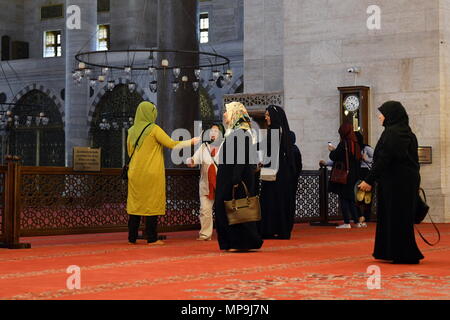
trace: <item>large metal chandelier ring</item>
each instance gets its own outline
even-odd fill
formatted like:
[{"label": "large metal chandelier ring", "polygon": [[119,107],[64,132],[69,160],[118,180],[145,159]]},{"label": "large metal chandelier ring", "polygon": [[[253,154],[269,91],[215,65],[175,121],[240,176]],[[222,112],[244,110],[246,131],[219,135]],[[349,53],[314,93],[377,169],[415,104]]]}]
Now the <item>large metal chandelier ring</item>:
[{"label": "large metal chandelier ring", "polygon": [[[106,68],[118,70],[123,70],[128,67],[132,70],[143,71],[148,70],[148,68],[152,66],[157,70],[171,70],[179,68],[184,69],[199,69],[225,67],[230,65],[230,59],[222,55],[209,52],[182,50],[160,49],[130,49],[128,50],[120,50],[98,51],[82,52],[77,54],[75,58],[79,63],[83,63],[87,66],[101,68]],[[171,66],[155,65],[153,53],[162,53],[182,55],[199,55],[199,63],[195,65],[175,65]],[[126,64],[123,63],[125,54],[127,58]],[[114,63],[117,60],[121,60],[120,62]],[[210,63],[201,62],[206,60]],[[148,62],[144,65],[142,61]],[[113,56],[117,56],[116,60]]]},{"label": "large metal chandelier ring", "polygon": [[[76,84],[80,84],[84,77],[89,78],[90,86],[94,87],[97,82],[104,82],[108,74],[113,79],[113,70],[119,70],[123,71],[127,74],[127,78],[131,81],[133,71],[148,71],[153,80],[149,84],[150,89],[153,94],[157,91],[158,82],[156,78],[157,71],[164,70],[164,76],[167,69],[171,70],[176,80],[171,83],[175,93],[180,86],[180,81],[178,81],[182,71],[190,70],[195,74],[192,83],[193,90],[198,91],[201,77],[202,70],[211,69],[211,77],[208,81],[210,86],[217,85],[220,89],[225,84],[230,84],[233,76],[233,72],[230,68],[230,59],[216,53],[197,51],[164,49],[153,48],[149,49],[138,49],[80,52],[74,57],[79,63],[74,72],[73,77]],[[171,65],[169,58],[173,59],[175,55],[175,61],[182,56],[187,57],[194,57],[196,62],[191,64]],[[97,80],[92,79],[94,67],[101,69],[101,74]],[[184,75],[180,78],[184,88],[186,88],[186,83],[190,80],[188,75]],[[113,90],[115,86],[115,81],[110,79],[107,86],[108,90]],[[132,82],[128,83],[129,90],[133,92],[136,88],[136,83]],[[223,73],[219,70],[223,66]]]}]

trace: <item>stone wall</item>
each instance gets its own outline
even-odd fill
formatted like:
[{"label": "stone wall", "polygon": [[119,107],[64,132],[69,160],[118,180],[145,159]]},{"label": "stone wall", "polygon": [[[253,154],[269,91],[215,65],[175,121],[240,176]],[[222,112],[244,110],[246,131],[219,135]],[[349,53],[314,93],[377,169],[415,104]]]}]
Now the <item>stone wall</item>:
[{"label": "stone wall", "polygon": [[207,90],[210,98],[214,106],[216,117],[220,117],[223,106],[222,102],[224,94],[232,94],[243,83],[244,69],[244,63],[243,59],[244,55],[243,41],[244,33],[244,4],[247,0],[213,0],[209,1],[200,1],[199,5],[200,13],[208,11],[210,22],[209,39],[209,43],[200,45],[200,51],[212,52],[215,51],[219,54],[226,56],[231,60],[231,67],[233,71],[233,81],[228,85],[223,88],[209,87],[207,81],[212,76],[204,73],[204,78],[206,82],[202,83],[203,87]]},{"label": "stone wall", "polygon": [[[447,211],[448,193],[448,112],[445,107],[447,102],[448,52],[440,43],[440,38],[448,35],[446,17],[447,9],[443,12],[442,6],[448,1],[398,1],[382,0],[376,1],[382,11],[382,21],[381,30],[369,31],[366,24],[368,16],[366,9],[374,2],[366,0],[284,0],[284,50],[284,86],[287,111],[292,128],[296,131],[303,153],[305,169],[314,169],[318,167],[318,160],[327,158],[327,141],[338,141],[337,131],[339,124],[339,86],[364,85],[371,87],[370,142],[375,145],[382,131],[376,120],[377,107],[387,100],[399,100],[404,104],[411,118],[411,127],[417,135],[420,146],[433,146],[433,164],[422,166],[423,185],[430,199],[433,215],[438,221],[450,220],[450,216],[443,213]],[[352,66],[359,66],[363,72],[357,77],[347,74],[346,69]]]},{"label": "stone wall", "polygon": [[[60,30],[62,35],[62,44],[63,54],[64,56],[65,40],[65,18],[57,18],[45,20],[41,20],[41,7],[51,3],[47,0],[24,0],[24,14],[23,18],[24,36],[24,41],[29,42],[30,58],[33,59],[38,59],[43,57],[43,47],[44,31],[53,31]],[[65,15],[66,6],[64,6],[64,17]],[[65,4],[65,1],[63,1],[59,2]]]},{"label": "stone wall", "polygon": [[244,10],[243,12],[244,0],[213,0],[211,1],[200,1],[199,5],[201,14],[203,12],[208,12],[210,20],[210,28],[209,32],[210,44],[213,45],[226,42],[235,41],[242,41],[243,37],[243,18]]},{"label": "stone wall", "polygon": [[[10,37],[12,41],[23,41],[23,23],[24,1],[22,0],[15,1],[5,0],[0,0],[0,37],[6,35]],[[0,50],[1,48],[1,42],[0,44]]]},{"label": "stone wall", "polygon": [[245,93],[277,92],[283,90],[283,62],[284,44],[283,4],[283,0],[244,0],[244,63]]},{"label": "stone wall", "polygon": [[[395,1],[381,0],[376,3],[381,9],[381,30],[368,30],[367,25],[367,8],[375,3],[368,0],[272,0],[247,0],[245,4],[245,36],[244,51],[245,73],[245,93],[266,93],[274,91],[284,91],[286,109],[292,129],[296,132],[303,153],[305,169],[317,169],[319,160],[328,158],[327,141],[338,142],[339,112],[339,94],[337,86],[365,85],[371,87],[370,115],[369,119],[370,143],[375,145],[383,129],[377,122],[377,107],[387,100],[400,100],[406,107],[411,117],[411,126],[418,137],[420,146],[433,146],[433,165],[422,165],[423,186],[426,190],[432,207],[432,215],[439,221],[450,221],[450,207],[449,164],[450,112],[446,106],[449,102],[450,30],[450,1],[446,0],[401,0]],[[352,66],[361,67],[362,72],[356,77],[345,71]]]},{"label": "stone wall", "polygon": [[439,0],[440,13],[439,18],[440,40],[440,108],[441,112],[440,119],[440,133],[441,141],[440,145],[441,151],[441,159],[440,184],[436,186],[437,189],[441,189],[441,202],[445,215],[446,222],[450,222],[450,111],[448,107],[450,104],[450,0]]},{"label": "stone wall", "polygon": [[113,50],[122,49],[127,49],[128,47],[137,48],[155,47],[157,44],[157,8],[158,0],[130,0],[126,1],[120,0],[111,0],[111,46]]}]

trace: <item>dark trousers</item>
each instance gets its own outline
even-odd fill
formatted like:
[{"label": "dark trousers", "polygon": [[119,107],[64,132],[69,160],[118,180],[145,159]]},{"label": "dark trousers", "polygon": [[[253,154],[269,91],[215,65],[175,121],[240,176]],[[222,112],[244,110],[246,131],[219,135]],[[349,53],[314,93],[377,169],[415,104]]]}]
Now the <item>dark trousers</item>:
[{"label": "dark trousers", "polygon": [[339,201],[345,224],[350,224],[350,220],[353,219],[355,223],[359,223],[359,215],[355,204],[354,201],[347,199],[342,198],[344,197],[339,197]]},{"label": "dark trousers", "polygon": [[372,204],[367,205],[365,204],[359,204],[361,205],[357,205],[358,213],[359,213],[359,217],[364,216],[366,222],[369,222],[371,218]]},{"label": "dark trousers", "polygon": [[[158,216],[146,216],[145,219],[145,229],[147,236],[148,243],[155,243],[158,239],[157,230],[157,226]],[[133,215],[129,215],[128,227],[129,231],[129,235],[128,239],[130,243],[136,243],[138,237],[138,233],[141,220],[141,216]]]}]

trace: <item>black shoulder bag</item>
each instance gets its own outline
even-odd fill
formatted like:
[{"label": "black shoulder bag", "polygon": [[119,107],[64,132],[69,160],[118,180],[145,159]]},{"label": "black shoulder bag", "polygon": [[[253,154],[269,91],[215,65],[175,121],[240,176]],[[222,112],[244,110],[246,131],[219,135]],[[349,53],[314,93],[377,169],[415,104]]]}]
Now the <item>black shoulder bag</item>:
[{"label": "black shoulder bag", "polygon": [[[419,188],[419,192],[417,196],[417,205],[415,215],[415,223],[416,225],[421,223],[425,218],[428,215],[433,226],[436,231],[438,236],[438,240],[434,243],[432,243],[427,240],[416,226],[415,227],[420,236],[426,244],[430,245],[428,246],[433,246],[439,243],[441,238],[439,230],[429,214],[429,209],[430,209],[427,203],[425,192],[422,188]],[[420,191],[422,193],[423,197],[423,199],[420,195]]]},{"label": "black shoulder bag", "polygon": [[140,140],[142,136],[146,130],[152,123],[151,123],[147,125],[141,133],[134,147],[134,149],[132,154],[127,164],[125,164],[122,170],[121,177],[123,180],[127,181],[128,179],[128,175],[129,165],[133,157]]},{"label": "black shoulder bag", "polygon": [[346,185],[348,181],[349,169],[350,168],[349,161],[347,144],[345,141],[345,151],[346,159],[345,164],[342,162],[336,162],[331,172],[330,182],[338,184],[341,184]]}]

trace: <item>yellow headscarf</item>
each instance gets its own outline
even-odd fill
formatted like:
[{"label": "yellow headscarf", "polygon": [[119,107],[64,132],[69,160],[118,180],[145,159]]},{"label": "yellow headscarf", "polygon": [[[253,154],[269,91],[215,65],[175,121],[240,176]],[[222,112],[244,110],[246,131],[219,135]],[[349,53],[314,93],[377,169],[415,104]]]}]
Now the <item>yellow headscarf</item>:
[{"label": "yellow headscarf", "polygon": [[155,122],[158,116],[158,112],[155,105],[151,102],[143,101],[138,107],[136,113],[134,124],[128,131],[128,140],[130,144],[132,150],[133,150],[139,137],[147,125],[151,124],[145,131],[139,141],[137,148],[138,150],[141,146],[146,137],[151,133],[155,126]]},{"label": "yellow headscarf", "polygon": [[226,108],[228,119],[228,130],[235,130],[239,129],[250,130],[251,128],[251,119],[245,107],[242,103],[237,102],[233,102],[229,104],[226,104]]}]

